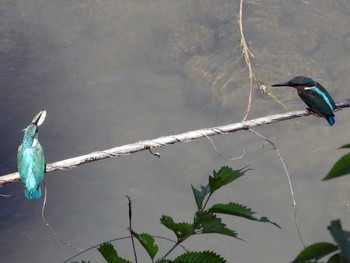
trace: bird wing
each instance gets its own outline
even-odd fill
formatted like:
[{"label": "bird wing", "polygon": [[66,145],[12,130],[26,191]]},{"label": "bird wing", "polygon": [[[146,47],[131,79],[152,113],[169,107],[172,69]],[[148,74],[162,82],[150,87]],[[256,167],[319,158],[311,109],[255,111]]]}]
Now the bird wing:
[{"label": "bird wing", "polygon": [[34,166],[33,169],[35,175],[36,183],[39,185],[42,181],[44,177],[45,169],[45,158],[43,149],[39,142],[35,148],[35,163],[38,164]]},{"label": "bird wing", "polygon": [[[326,100],[324,95],[322,95],[318,92],[313,89],[309,89],[311,90],[306,90],[302,92],[298,92],[298,94],[303,101],[309,106],[311,110],[318,114],[322,116],[334,116],[333,112],[336,107],[334,102],[332,98],[331,97],[327,97],[328,101]],[[325,92],[325,94],[329,95],[329,94]],[[323,92],[323,90],[320,91]]]},{"label": "bird wing", "polygon": [[20,176],[21,181],[24,183],[25,183],[26,179],[26,173],[24,171],[23,155],[22,150],[22,144],[21,144],[18,149],[17,160],[18,171]]},{"label": "bird wing", "polygon": [[337,108],[336,104],[333,99],[325,88],[319,83],[318,84],[318,89],[323,93],[324,93],[329,100],[334,109],[336,109]]},{"label": "bird wing", "polygon": [[44,152],[39,142],[35,147],[32,147],[23,149],[22,144],[19,148],[17,158],[18,165],[18,169],[20,176],[21,180],[26,186],[29,190],[37,188],[42,181],[44,177],[45,169],[45,161]]}]

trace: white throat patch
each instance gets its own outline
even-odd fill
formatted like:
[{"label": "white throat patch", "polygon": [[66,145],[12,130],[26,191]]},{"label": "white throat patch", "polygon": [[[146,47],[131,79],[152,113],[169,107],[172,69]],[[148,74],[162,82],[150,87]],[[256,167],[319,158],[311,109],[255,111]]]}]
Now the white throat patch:
[{"label": "white throat patch", "polygon": [[34,147],[38,144],[38,140],[37,136],[38,138],[37,133],[34,137],[32,145],[32,147]]}]

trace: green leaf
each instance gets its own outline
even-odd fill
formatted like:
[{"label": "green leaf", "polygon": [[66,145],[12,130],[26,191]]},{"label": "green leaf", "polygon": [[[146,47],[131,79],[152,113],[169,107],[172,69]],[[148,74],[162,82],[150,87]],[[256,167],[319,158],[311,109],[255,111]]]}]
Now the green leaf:
[{"label": "green leaf", "polygon": [[119,257],[116,251],[111,243],[103,243],[98,249],[98,250],[108,263],[131,263],[131,262]]},{"label": "green leaf", "polygon": [[139,234],[133,231],[131,231],[132,233],[138,240],[145,249],[151,258],[153,260],[158,251],[158,247],[155,243],[155,241],[153,237],[146,233]]},{"label": "green leaf", "polygon": [[266,217],[264,217],[258,218],[253,215],[257,212],[255,212],[245,206],[235,203],[231,202],[227,204],[216,204],[212,206],[212,207],[208,209],[209,212],[216,213],[232,215],[245,218],[250,220],[270,223],[280,228],[281,227],[277,224],[271,221]]},{"label": "green leaf", "polygon": [[226,224],[222,223],[221,219],[216,217],[217,216],[211,213],[196,213],[196,214],[193,225],[198,234],[198,232],[203,233],[213,233],[225,235],[236,238],[241,240],[236,232],[230,229],[226,228]]},{"label": "green leaf", "polygon": [[350,148],[350,144],[345,144],[347,145],[344,145],[338,149],[345,149]]},{"label": "green leaf", "polygon": [[350,232],[342,230],[342,227],[339,219],[337,220],[333,220],[328,228],[333,238],[339,247],[341,252],[341,256],[345,258],[348,261],[350,261]]},{"label": "green leaf", "polygon": [[186,223],[175,223],[173,219],[169,216],[167,216],[163,215],[160,220],[163,225],[168,228],[174,232],[178,239],[178,241],[182,241],[194,234],[195,234],[192,224]]},{"label": "green leaf", "polygon": [[336,253],[338,254],[335,254],[329,258],[330,259],[326,262],[329,263],[347,263],[343,260],[345,259],[342,259],[340,253]]},{"label": "green leaf", "polygon": [[246,171],[250,170],[245,167],[239,170],[234,170],[227,166],[223,166],[217,173],[214,169],[213,174],[213,176],[209,176],[209,181],[210,189],[211,193],[213,193],[220,188],[225,185],[230,183],[240,177],[244,175]]},{"label": "green leaf", "polygon": [[345,175],[350,174],[350,152],[339,159],[334,165],[330,171],[324,179],[323,177],[323,180],[327,180],[331,179]]},{"label": "green leaf", "polygon": [[309,246],[302,250],[299,254],[292,262],[295,263],[302,263],[320,259],[338,250],[338,247],[332,243],[320,242],[321,243],[316,243]]},{"label": "green leaf", "polygon": [[188,252],[182,255],[181,255],[173,260],[174,263],[222,263],[227,263],[227,261],[218,255],[213,252],[209,251],[205,251],[201,252]]},{"label": "green leaf", "polygon": [[203,207],[203,202],[205,197],[209,192],[210,194],[210,186],[208,185],[204,186],[201,186],[201,191],[197,190],[196,188],[192,186],[192,190],[195,198],[198,210],[201,210]]}]

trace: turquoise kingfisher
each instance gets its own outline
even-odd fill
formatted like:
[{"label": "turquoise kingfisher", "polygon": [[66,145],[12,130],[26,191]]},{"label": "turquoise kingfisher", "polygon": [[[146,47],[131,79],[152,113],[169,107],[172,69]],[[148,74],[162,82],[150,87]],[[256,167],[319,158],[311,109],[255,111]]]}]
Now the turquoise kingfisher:
[{"label": "turquoise kingfisher", "polygon": [[30,124],[24,130],[24,135],[22,143],[18,148],[17,161],[19,175],[21,180],[25,186],[24,192],[26,198],[31,199],[37,199],[41,197],[41,191],[40,184],[44,178],[45,168],[45,158],[43,149],[38,140],[38,128],[44,121],[46,116],[46,112],[45,110],[38,113],[34,118]]},{"label": "turquoise kingfisher", "polygon": [[309,110],[318,116],[323,117],[327,120],[330,126],[334,125],[335,122],[334,117],[334,112],[337,107],[333,99],[323,86],[319,83],[315,81],[310,78],[303,76],[298,76],[288,81],[272,85],[272,87],[288,86],[292,87],[296,89],[300,98],[309,106]]}]

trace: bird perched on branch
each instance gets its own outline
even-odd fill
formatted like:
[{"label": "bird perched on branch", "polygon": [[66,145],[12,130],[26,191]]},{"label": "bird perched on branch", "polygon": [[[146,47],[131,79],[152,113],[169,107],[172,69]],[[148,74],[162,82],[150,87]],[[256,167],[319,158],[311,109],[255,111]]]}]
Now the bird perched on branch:
[{"label": "bird perched on branch", "polygon": [[333,99],[323,86],[319,83],[310,78],[303,76],[298,76],[288,81],[272,85],[272,87],[288,86],[292,87],[296,89],[300,98],[309,106],[309,110],[320,117],[324,117],[328,122],[331,127],[335,123],[334,116],[334,112],[337,108],[335,103]]},{"label": "bird perched on branch", "polygon": [[22,143],[18,148],[17,161],[19,175],[21,180],[25,186],[24,192],[26,198],[31,199],[37,199],[41,197],[41,191],[40,184],[44,178],[45,168],[45,158],[43,149],[38,140],[38,128],[44,121],[46,116],[46,112],[45,110],[38,113],[34,118],[30,124],[24,130],[24,135]]}]

